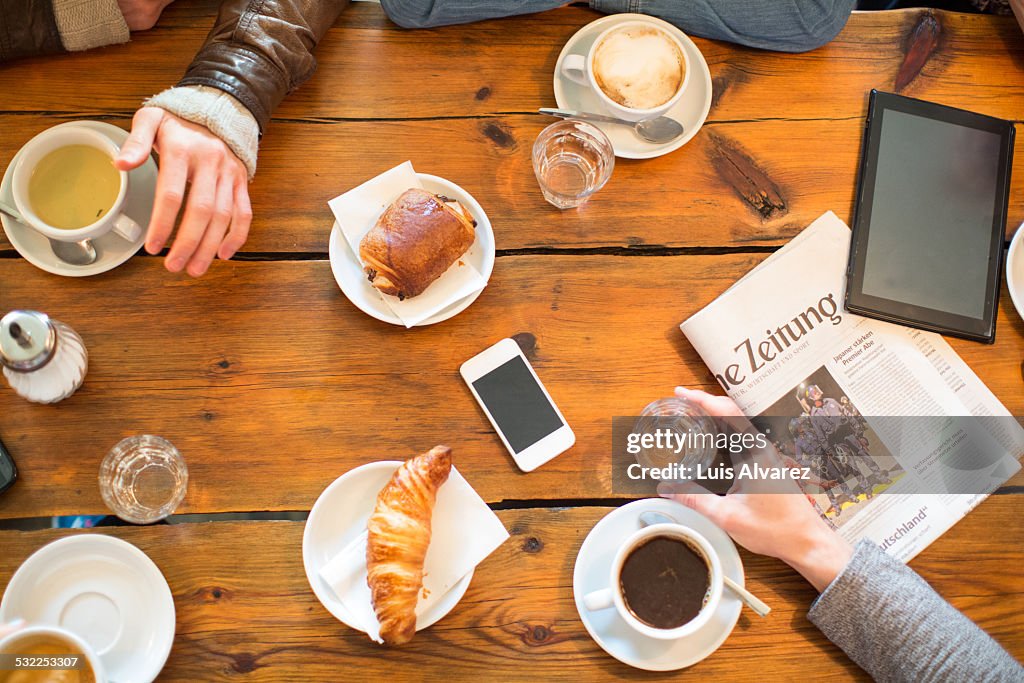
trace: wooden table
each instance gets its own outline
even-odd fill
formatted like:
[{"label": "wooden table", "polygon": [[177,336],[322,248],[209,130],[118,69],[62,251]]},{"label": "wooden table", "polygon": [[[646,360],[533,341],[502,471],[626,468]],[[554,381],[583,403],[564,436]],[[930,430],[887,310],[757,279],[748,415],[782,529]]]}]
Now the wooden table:
[{"label": "wooden table", "polygon": [[[772,54],[697,39],[714,76],[714,103],[704,129],[684,149],[656,160],[618,163],[610,184],[580,211],[559,212],[543,202],[531,170],[529,146],[547,120],[533,112],[553,102],[551,76],[558,51],[575,30],[599,15],[580,8],[453,29],[411,32],[392,27],[374,5],[348,9],[318,49],[319,74],[285,101],[266,133],[251,194],[256,218],[245,252],[198,280],[168,274],[156,258],[141,255],[112,273],[80,281],[36,271],[0,237],[0,309],[38,308],[77,327],[91,348],[91,371],[83,390],[57,407],[36,407],[0,390],[0,433],[21,467],[22,481],[0,499],[0,519],[104,512],[95,481],[100,459],[122,436],[150,432],[170,438],[187,457],[192,479],[182,513],[213,513],[213,522],[103,530],[136,544],[154,559],[169,580],[178,613],[176,642],[163,676],[166,680],[253,679],[285,680],[492,678],[548,680],[802,677],[859,678],[865,675],[804,618],[813,589],[781,563],[742,552],[750,587],[775,608],[767,620],[744,614],[725,646],[689,672],[658,675],[631,670],[605,654],[587,637],[572,602],[571,573],[576,554],[591,525],[624,500],[610,493],[610,417],[634,413],[679,383],[714,390],[712,377],[676,326],[828,208],[849,221],[867,90],[878,87],[1015,120],[1024,112],[1024,38],[1012,19],[912,11],[856,15],[832,45],[805,55]],[[354,466],[377,459],[405,457],[441,442],[452,444],[459,468],[502,518],[513,537],[481,566],[458,609],[402,650],[384,651],[333,619],[315,599],[302,572],[300,520],[233,521],[214,513],[307,511],[328,482]],[[334,283],[326,256],[331,219],[327,199],[408,158],[421,170],[453,179],[479,198],[492,220],[499,249],[492,282],[473,306],[445,324],[408,331],[375,321],[351,306]],[[217,3],[176,2],[155,29],[118,48],[0,66],[0,162],[6,163],[29,136],[62,121],[91,117],[127,127],[139,101],[176,80],[204,38]],[[1024,656],[1024,527],[1020,479],[1003,488],[911,564],[943,594],[1020,658]],[[458,377],[458,364],[496,340],[515,335],[579,436],[575,448],[528,476],[516,469]],[[1024,414],[1024,327],[1004,291],[996,346],[951,342],[1014,415]],[[0,586],[35,549],[68,531],[0,531]],[[1024,221],[1024,145],[1017,145],[1009,226]]]}]

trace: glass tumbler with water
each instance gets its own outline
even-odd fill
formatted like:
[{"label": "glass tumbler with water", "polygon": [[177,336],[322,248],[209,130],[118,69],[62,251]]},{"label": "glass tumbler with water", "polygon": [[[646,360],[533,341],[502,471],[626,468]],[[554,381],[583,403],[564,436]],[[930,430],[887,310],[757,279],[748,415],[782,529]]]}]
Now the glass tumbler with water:
[{"label": "glass tumbler with water", "polygon": [[615,155],[611,142],[601,130],[588,123],[571,119],[554,123],[543,130],[534,143],[532,155],[534,170],[543,194],[548,202],[561,209],[578,207],[605,185],[611,176],[614,165]]},{"label": "glass tumbler with water", "polygon": [[643,467],[664,468],[676,463],[694,475],[699,464],[705,471],[714,461],[717,455],[714,438],[716,430],[716,423],[699,405],[680,397],[658,399],[646,406],[641,413],[633,431],[642,434],[654,434],[659,431],[672,434],[672,442],[643,449],[636,455],[637,462]]},{"label": "glass tumbler with water", "polygon": [[170,442],[158,436],[142,435],[125,438],[108,453],[101,465],[99,476],[100,492],[105,503],[120,519],[137,524],[150,524],[165,518],[176,510],[185,496],[188,478],[187,466],[182,456]]}]

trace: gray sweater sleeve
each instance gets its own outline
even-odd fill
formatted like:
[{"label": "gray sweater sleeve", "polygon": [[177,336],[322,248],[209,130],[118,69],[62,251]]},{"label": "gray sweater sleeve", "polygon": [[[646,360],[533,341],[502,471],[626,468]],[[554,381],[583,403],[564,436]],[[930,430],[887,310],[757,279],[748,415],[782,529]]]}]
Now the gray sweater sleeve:
[{"label": "gray sweater sleeve", "polygon": [[[589,0],[590,7],[605,13],[641,13],[661,18],[694,35],[728,41],[753,47],[789,52],[802,52],[820,47],[836,36],[845,24],[855,4],[855,0],[691,0]],[[382,6],[392,21],[406,28],[421,28],[469,22],[492,18],[539,12],[567,4],[567,0],[381,0]]]},{"label": "gray sweater sleeve", "polygon": [[941,597],[918,575],[904,564],[888,556],[870,541],[861,540],[849,564],[815,601],[808,614],[808,619],[878,682],[903,681],[916,683],[958,681],[1024,682],[1024,669],[997,642]]}]

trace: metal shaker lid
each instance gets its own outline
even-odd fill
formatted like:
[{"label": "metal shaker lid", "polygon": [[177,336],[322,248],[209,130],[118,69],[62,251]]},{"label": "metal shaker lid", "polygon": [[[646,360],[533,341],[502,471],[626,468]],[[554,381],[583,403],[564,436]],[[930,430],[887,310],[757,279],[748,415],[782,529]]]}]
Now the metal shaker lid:
[{"label": "metal shaker lid", "polygon": [[22,310],[14,310],[0,319],[0,364],[12,370],[20,372],[29,372],[39,369],[48,363],[55,353],[57,341],[57,331],[47,315],[38,311]]}]

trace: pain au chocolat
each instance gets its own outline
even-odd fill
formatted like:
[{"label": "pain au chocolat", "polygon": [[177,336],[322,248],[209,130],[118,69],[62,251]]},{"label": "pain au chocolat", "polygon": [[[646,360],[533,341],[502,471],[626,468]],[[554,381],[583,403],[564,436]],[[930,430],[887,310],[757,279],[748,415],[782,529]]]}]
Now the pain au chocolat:
[{"label": "pain au chocolat", "polygon": [[465,253],[474,242],[476,222],[468,211],[457,201],[419,189],[414,188],[405,191],[384,212],[375,225],[361,240],[359,252],[367,276],[373,287],[384,293],[404,299],[419,295]]}]

